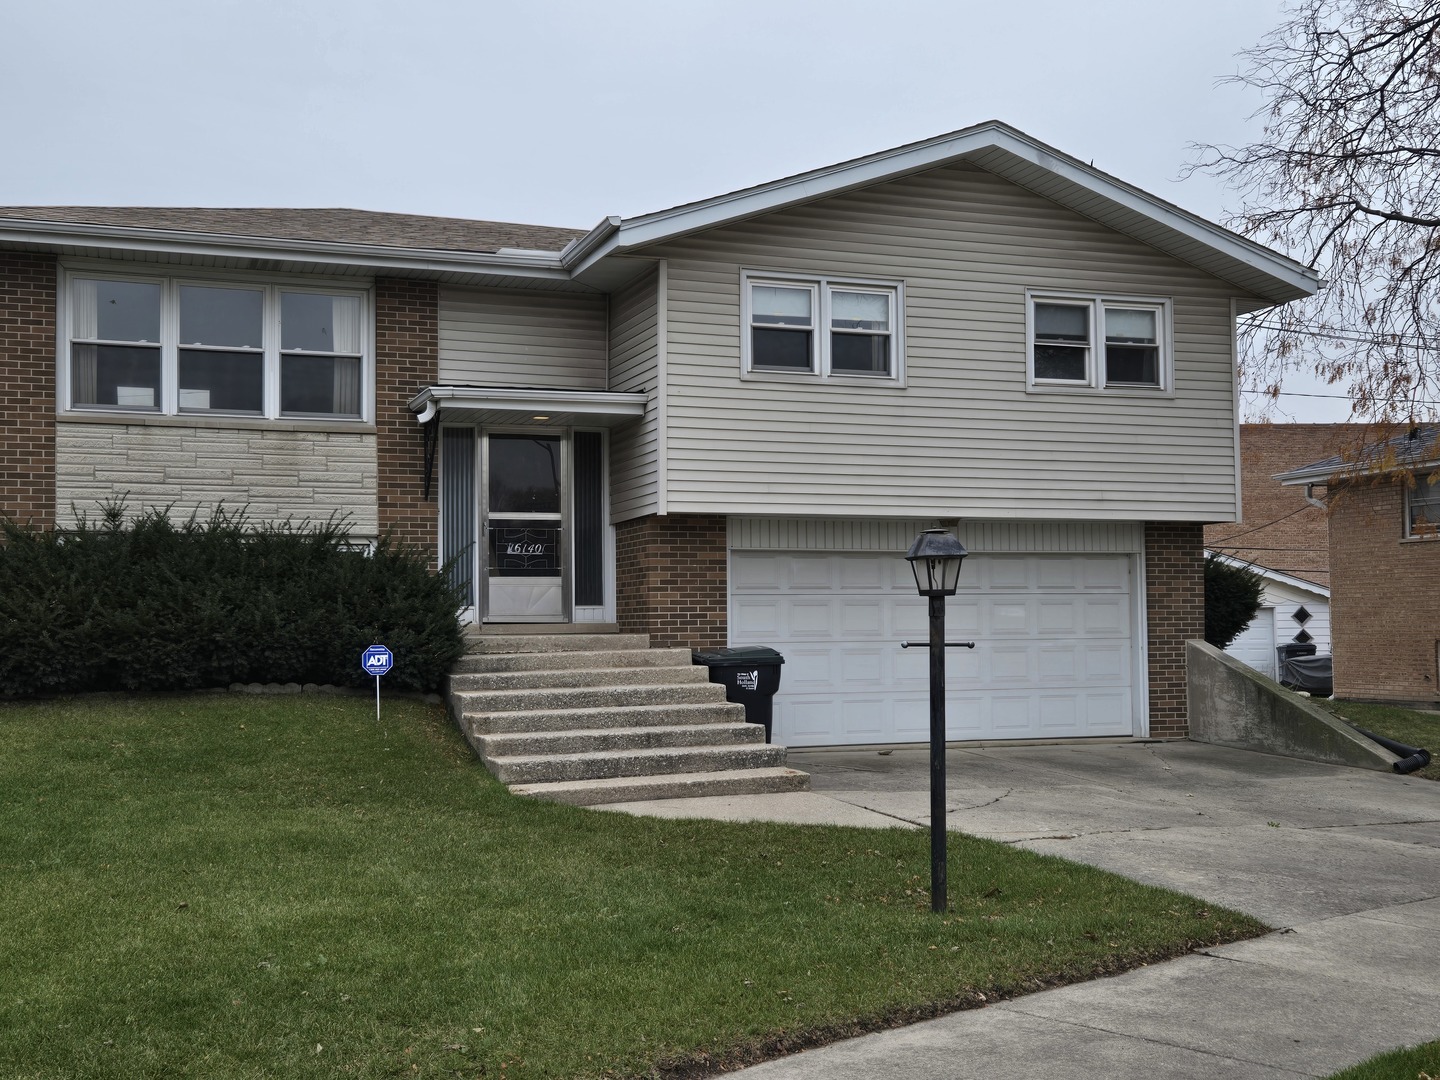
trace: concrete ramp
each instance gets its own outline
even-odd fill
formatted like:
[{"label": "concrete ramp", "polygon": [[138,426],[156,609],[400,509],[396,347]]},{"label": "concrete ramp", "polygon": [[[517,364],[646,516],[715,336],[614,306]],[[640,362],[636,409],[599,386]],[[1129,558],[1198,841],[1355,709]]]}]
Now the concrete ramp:
[{"label": "concrete ramp", "polygon": [[1187,641],[1187,686],[1190,738],[1195,741],[1298,758],[1321,763],[1390,771],[1397,758],[1308,700],[1201,640]]}]

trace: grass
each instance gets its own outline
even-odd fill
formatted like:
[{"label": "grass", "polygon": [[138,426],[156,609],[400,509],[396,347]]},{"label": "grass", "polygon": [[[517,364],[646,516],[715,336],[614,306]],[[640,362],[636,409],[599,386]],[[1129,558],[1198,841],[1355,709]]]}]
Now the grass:
[{"label": "grass", "polygon": [[1440,1040],[1411,1047],[1405,1047],[1382,1054],[1333,1075],[1329,1080],[1440,1080]]},{"label": "grass", "polygon": [[1435,757],[1431,764],[1411,775],[1433,780],[1440,780],[1440,716],[1392,705],[1315,699],[1316,703],[1355,725],[1404,744],[1430,750]]},{"label": "grass", "polygon": [[928,841],[920,832],[643,819],[516,799],[490,778],[437,708],[388,701],[381,726],[363,698],[216,696],[80,699],[0,708],[0,927],[0,1074],[9,1077],[533,1077],[689,1074],[1042,987],[1092,977],[1264,931],[1253,919],[1084,866],[959,836],[951,842],[951,914],[928,913]]}]

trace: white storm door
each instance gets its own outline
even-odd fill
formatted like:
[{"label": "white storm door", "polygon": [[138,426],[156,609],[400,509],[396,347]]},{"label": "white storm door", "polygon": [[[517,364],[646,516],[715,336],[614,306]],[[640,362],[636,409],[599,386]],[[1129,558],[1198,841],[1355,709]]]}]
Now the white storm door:
[{"label": "white storm door", "polygon": [[484,619],[489,622],[525,622],[566,621],[569,617],[567,578],[567,440],[559,434],[487,434],[483,486],[485,498],[485,602]]}]

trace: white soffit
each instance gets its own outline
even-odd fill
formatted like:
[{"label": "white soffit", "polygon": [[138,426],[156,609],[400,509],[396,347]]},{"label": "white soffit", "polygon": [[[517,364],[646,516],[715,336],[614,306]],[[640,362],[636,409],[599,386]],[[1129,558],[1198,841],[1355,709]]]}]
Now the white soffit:
[{"label": "white soffit", "polygon": [[992,121],[972,128],[695,203],[629,219],[582,254],[567,253],[566,261],[578,278],[610,255],[630,252],[671,239],[964,160],[1234,284],[1276,304],[1314,294],[1321,285],[1318,272],[1080,162],[1005,125]]}]

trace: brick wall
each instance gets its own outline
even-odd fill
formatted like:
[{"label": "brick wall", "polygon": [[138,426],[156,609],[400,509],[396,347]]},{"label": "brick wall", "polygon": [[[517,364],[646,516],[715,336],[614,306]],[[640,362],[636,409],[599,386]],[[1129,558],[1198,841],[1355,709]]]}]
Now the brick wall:
[{"label": "brick wall", "polygon": [[421,549],[435,565],[437,549],[437,509],[438,475],[432,482],[430,500],[423,498],[424,459],[422,429],[407,406],[408,400],[438,379],[438,287],[432,282],[380,278],[375,282],[376,332],[376,406],[379,527],[398,541]]},{"label": "brick wall", "polygon": [[650,633],[653,645],[668,647],[724,647],[727,643],[727,525],[724,516],[694,515],[649,516],[618,524],[616,539],[617,573],[617,617],[621,631]]},{"label": "brick wall", "polygon": [[1225,554],[1322,585],[1329,585],[1328,529],[1326,512],[1304,502],[1304,487],[1284,487],[1272,476],[1353,449],[1360,427],[1353,424],[1245,424],[1240,428],[1242,502],[1242,521],[1205,526],[1206,545]]},{"label": "brick wall", "polygon": [[55,517],[56,302],[57,266],[52,256],[0,252],[0,515],[44,527],[53,526]]},{"label": "brick wall", "polygon": [[1404,540],[1404,500],[1401,482],[1351,484],[1332,493],[1330,527],[1332,643],[1336,697],[1366,700],[1432,704],[1440,702],[1436,653],[1440,648],[1440,540]]},{"label": "brick wall", "polygon": [[1145,557],[1150,733],[1154,738],[1185,737],[1188,733],[1185,645],[1186,639],[1204,639],[1203,526],[1186,523],[1145,523]]}]

